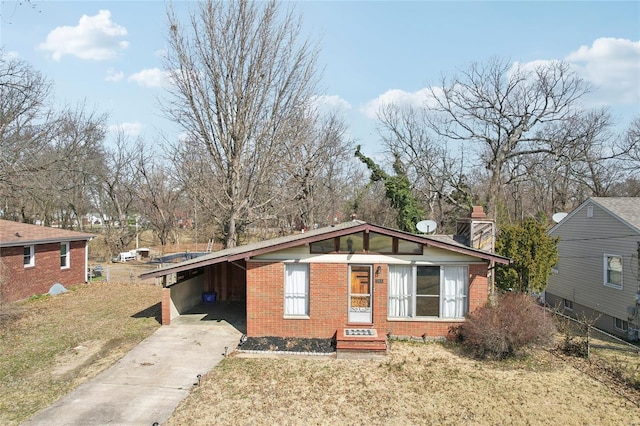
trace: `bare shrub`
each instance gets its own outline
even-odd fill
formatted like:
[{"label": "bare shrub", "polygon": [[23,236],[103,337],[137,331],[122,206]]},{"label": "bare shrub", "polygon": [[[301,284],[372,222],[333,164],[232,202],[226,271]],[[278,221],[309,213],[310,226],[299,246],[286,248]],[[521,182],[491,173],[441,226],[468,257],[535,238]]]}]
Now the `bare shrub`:
[{"label": "bare shrub", "polygon": [[[562,337],[557,344],[557,349],[561,352],[567,355],[583,358],[588,358],[589,354],[588,341],[586,337],[586,327],[582,326],[578,321],[563,315],[555,315],[555,322],[556,328]],[[556,314],[561,312],[560,307],[556,305],[555,310]]]},{"label": "bare shrub", "polygon": [[499,296],[495,301],[471,313],[466,322],[451,330],[453,337],[476,356],[482,358],[503,359],[515,355],[522,350],[531,346],[551,343],[555,330],[551,316],[545,313],[535,302],[531,296],[521,293],[507,293]]}]

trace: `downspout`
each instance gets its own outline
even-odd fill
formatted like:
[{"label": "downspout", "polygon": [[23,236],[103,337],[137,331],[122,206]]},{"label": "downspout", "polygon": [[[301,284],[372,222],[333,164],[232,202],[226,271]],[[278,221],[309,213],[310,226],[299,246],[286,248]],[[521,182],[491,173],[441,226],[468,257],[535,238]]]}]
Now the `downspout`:
[{"label": "downspout", "polygon": [[87,283],[89,282],[88,277],[88,244],[90,240],[85,240],[85,260],[84,273],[85,277],[84,282]]}]

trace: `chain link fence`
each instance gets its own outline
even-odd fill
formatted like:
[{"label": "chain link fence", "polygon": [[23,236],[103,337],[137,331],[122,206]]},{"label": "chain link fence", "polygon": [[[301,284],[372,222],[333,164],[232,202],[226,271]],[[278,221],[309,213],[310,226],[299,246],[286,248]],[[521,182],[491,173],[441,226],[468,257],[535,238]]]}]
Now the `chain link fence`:
[{"label": "chain link fence", "polygon": [[592,365],[606,371],[611,375],[616,377],[630,385],[634,388],[640,390],[640,344],[627,341],[598,329],[592,325],[594,321],[587,319],[577,319],[566,315],[553,309],[545,308],[554,315],[554,319],[559,333],[557,339],[557,349],[564,354],[587,359]]},{"label": "chain link fence", "polygon": [[139,277],[140,274],[154,270],[159,266],[155,265],[145,265],[123,264],[114,264],[112,265],[94,265],[89,268],[89,282],[96,282],[100,281],[118,283],[138,284],[139,283],[153,283],[153,279],[141,280]]}]

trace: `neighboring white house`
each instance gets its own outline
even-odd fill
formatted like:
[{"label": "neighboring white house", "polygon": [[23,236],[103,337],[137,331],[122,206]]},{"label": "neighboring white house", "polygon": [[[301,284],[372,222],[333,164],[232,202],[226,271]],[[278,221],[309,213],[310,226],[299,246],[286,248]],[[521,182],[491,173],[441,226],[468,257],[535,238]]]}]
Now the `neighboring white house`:
[{"label": "neighboring white house", "polygon": [[583,316],[596,321],[595,325],[601,329],[628,338],[637,339],[640,326],[640,197],[591,197],[552,228],[548,233],[559,238],[559,260],[549,279],[546,295],[547,303],[577,317]]}]

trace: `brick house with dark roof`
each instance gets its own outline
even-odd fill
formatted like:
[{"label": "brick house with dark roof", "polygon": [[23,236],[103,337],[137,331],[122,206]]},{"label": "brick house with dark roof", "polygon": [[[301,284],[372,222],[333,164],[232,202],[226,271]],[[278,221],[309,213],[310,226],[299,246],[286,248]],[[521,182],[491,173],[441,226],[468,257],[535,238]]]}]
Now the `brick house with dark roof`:
[{"label": "brick house with dark roof", "polygon": [[95,235],[61,229],[27,224],[4,220],[0,220],[0,261],[2,265],[0,293],[0,297],[3,302],[11,302],[23,299],[34,295],[47,293],[53,284],[58,283],[67,286],[87,282],[88,252],[88,241],[92,239]]}]

